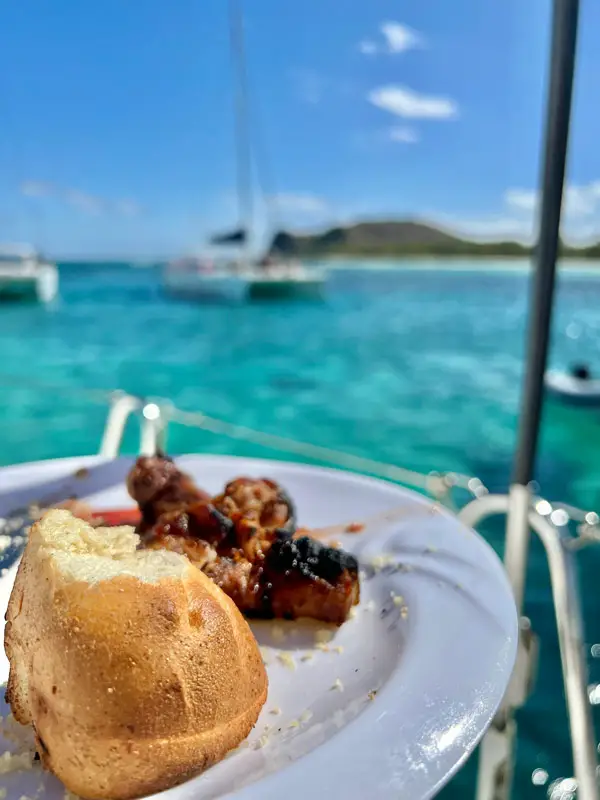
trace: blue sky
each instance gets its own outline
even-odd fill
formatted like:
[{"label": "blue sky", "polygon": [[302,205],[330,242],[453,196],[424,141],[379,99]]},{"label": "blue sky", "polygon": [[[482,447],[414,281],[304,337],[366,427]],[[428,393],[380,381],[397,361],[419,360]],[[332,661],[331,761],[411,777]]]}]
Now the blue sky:
[{"label": "blue sky", "polygon": [[[470,235],[487,238],[530,235],[535,206],[550,14],[550,0],[368,0],[352,2],[339,0],[245,0],[246,43],[253,112],[271,176],[267,189],[276,222],[288,228],[312,228],[368,217],[425,217]],[[102,4],[75,0],[20,0],[0,7],[0,241],[32,240],[54,256],[154,256],[200,250],[207,234],[236,221],[233,106],[226,0],[103,0]],[[583,3],[579,67],[570,164],[566,231],[580,240],[600,233],[600,118],[595,101],[600,71],[600,7],[590,0]],[[257,213],[257,228],[265,236],[266,220],[262,204]]]}]

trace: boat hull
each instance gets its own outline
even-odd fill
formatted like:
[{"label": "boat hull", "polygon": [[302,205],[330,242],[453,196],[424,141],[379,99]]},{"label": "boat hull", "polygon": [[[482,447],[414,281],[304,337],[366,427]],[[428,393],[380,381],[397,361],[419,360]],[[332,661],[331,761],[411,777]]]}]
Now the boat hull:
[{"label": "boat hull", "polygon": [[258,279],[252,281],[249,285],[248,294],[250,299],[316,299],[322,297],[324,292],[324,282],[321,280],[305,280],[301,281],[293,280],[262,280]]},{"label": "boat hull", "polygon": [[323,297],[326,281],[322,271],[315,271],[311,273],[277,269],[267,272],[260,270],[241,270],[237,272],[206,272],[173,268],[167,268],[163,275],[163,287],[168,294],[181,299],[194,300],[223,300],[240,302],[254,300],[317,299]]},{"label": "boat hull", "polygon": [[5,300],[49,303],[57,296],[59,284],[57,268],[48,264],[38,268],[32,274],[21,274],[5,271],[0,273],[0,299]]},{"label": "boat hull", "polygon": [[545,379],[545,384],[548,394],[561,402],[569,405],[589,407],[600,407],[600,380],[581,380],[565,373],[551,371],[546,374]]}]

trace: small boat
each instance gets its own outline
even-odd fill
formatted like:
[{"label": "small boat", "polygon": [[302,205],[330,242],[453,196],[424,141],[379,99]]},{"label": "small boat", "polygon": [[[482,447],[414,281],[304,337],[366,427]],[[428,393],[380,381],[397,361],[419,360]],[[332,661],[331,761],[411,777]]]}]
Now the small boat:
[{"label": "small boat", "polygon": [[55,264],[44,261],[34,249],[28,246],[16,246],[0,246],[0,299],[25,300],[34,300],[44,303],[49,303],[55,298],[58,292],[59,284],[58,270]]},{"label": "small boat", "polygon": [[548,371],[545,376],[545,386],[549,394],[567,404],[592,407],[600,407],[600,380],[578,375],[576,370],[572,373],[559,371]]}]

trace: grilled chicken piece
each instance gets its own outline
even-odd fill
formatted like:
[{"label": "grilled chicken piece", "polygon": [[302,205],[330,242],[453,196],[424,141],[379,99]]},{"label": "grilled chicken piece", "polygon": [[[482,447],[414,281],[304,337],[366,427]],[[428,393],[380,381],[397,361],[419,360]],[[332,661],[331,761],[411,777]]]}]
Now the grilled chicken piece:
[{"label": "grilled chicken piece", "polygon": [[179,470],[172,461],[161,456],[139,458],[128,477],[127,484],[130,495],[139,505],[142,517],[139,533],[149,533],[185,535],[206,540],[226,556],[233,549],[238,549],[252,562],[265,556],[274,540],[281,536],[291,536],[295,530],[295,517],[292,502],[277,484],[267,479],[256,480],[247,478],[239,478],[227,484],[223,493],[214,498],[196,487],[191,478]]},{"label": "grilled chicken piece", "polygon": [[295,513],[291,500],[275,482],[265,479],[239,478],[227,484],[223,493],[211,499],[195,487],[190,478],[177,470],[172,461],[157,457],[139,459],[128,480],[128,487],[133,498],[138,501],[143,517],[141,529],[145,547],[165,547],[185,554],[229,595],[244,614],[255,617],[292,619],[304,616],[341,625],[359,599],[358,565],[356,559],[343,551],[326,546],[307,536],[296,537]]},{"label": "grilled chicken piece", "polygon": [[260,616],[264,598],[264,584],[261,580],[261,571],[246,559],[219,557],[204,569],[205,573],[232,599],[240,611],[248,616]]},{"label": "grilled chicken piece", "polygon": [[180,510],[194,504],[201,504],[210,501],[210,495],[197,487],[189,476],[179,470],[171,459],[163,455],[148,457],[140,457],[128,475],[127,486],[130,496],[138,503],[142,516],[141,531],[151,527],[163,513],[174,510]]},{"label": "grilled chicken piece", "polygon": [[234,552],[232,556],[218,555],[208,542],[185,535],[154,535],[147,539],[144,546],[154,548],[164,547],[184,554],[201,569],[227,594],[232,598],[238,608],[249,617],[294,619],[307,617],[341,625],[347,618],[351,607],[359,602],[358,564],[353,556],[341,550],[328,547],[308,537],[275,541],[263,562],[254,563]]},{"label": "grilled chicken piece", "polygon": [[217,512],[233,523],[234,544],[241,550],[246,558],[252,562],[264,559],[274,541],[282,537],[287,538],[295,532],[295,513],[291,500],[275,482],[265,479],[237,478],[226,485],[224,493],[214,498],[213,504]]},{"label": "grilled chicken piece", "polygon": [[273,544],[266,559],[262,576],[262,585],[266,587],[258,615],[262,616],[292,619],[307,617],[341,625],[347,618],[352,606],[359,602],[358,563],[354,556],[344,551],[328,547],[309,537],[280,539]]}]

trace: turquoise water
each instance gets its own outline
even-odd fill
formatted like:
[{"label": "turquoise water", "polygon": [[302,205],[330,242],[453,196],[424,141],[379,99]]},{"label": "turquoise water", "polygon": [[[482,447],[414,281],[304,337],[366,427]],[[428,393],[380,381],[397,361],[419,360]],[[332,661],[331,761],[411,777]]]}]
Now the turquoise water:
[{"label": "turquoise water", "polygon": [[[252,427],[419,470],[454,470],[479,476],[493,491],[505,489],[509,479],[522,374],[528,277],[523,273],[459,270],[455,261],[453,270],[335,270],[326,302],[313,304],[191,305],[162,298],[156,270],[84,265],[61,268],[61,301],[51,308],[13,304],[0,306],[0,464],[97,451],[105,410],[77,393],[88,388],[121,388],[137,394],[170,397],[179,407],[207,412]],[[517,798],[544,798],[546,789],[531,786],[531,771],[541,766],[554,778],[571,775],[558,655],[545,560],[539,547],[533,547],[527,609],[542,637],[542,666],[535,696],[522,714]],[[600,412],[575,410],[547,404],[537,476],[546,496],[600,509]],[[571,272],[560,273],[551,362],[557,365],[585,359],[600,372],[600,268],[597,277]],[[168,445],[172,452],[204,451],[281,457],[278,453],[186,428],[173,428]],[[600,601],[595,590],[600,556],[587,550],[582,560],[588,643],[600,642]],[[471,777],[469,767],[443,795],[448,798],[464,798]],[[491,526],[486,534],[497,550],[501,548],[501,528]],[[600,662],[590,662],[591,680],[600,681]],[[33,384],[45,384],[69,390],[37,390]],[[126,440],[131,451],[135,446],[135,430]]]}]

